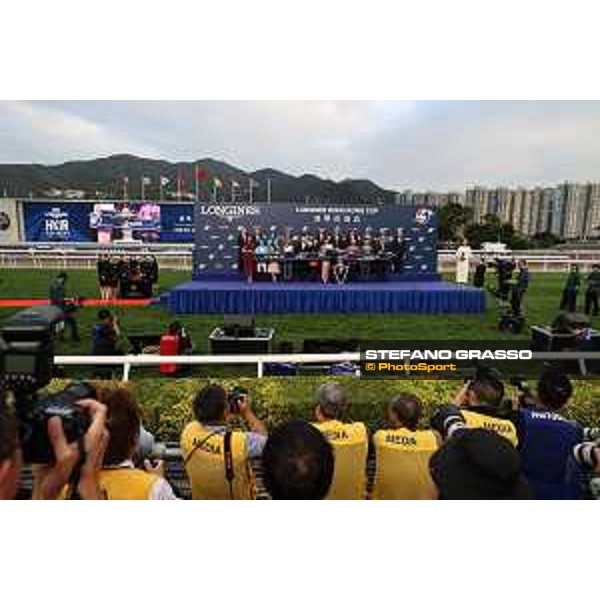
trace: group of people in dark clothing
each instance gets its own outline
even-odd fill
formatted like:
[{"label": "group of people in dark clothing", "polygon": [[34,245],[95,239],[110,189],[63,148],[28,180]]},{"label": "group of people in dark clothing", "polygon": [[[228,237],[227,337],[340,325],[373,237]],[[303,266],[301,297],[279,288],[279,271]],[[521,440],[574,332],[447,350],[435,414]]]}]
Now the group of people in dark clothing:
[{"label": "group of people in dark clothing", "polygon": [[[577,264],[572,264],[563,289],[560,305],[560,309],[572,312],[577,312],[577,298],[583,284],[583,277]],[[585,278],[585,314],[589,315],[598,316],[599,310],[598,297],[600,293],[600,264],[593,264],[592,269]]]},{"label": "group of people in dark clothing", "polygon": [[107,253],[99,257],[97,264],[98,281],[102,300],[113,300],[119,297],[123,298],[135,295],[151,298],[155,284],[158,282],[158,264],[156,259],[153,255],[137,256],[111,255]]}]

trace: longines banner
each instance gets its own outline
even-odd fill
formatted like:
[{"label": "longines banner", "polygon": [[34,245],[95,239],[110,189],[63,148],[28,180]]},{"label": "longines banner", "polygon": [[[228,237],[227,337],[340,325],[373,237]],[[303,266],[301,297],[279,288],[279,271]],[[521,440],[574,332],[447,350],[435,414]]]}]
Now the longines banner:
[{"label": "longines banner", "polygon": [[[194,239],[193,205],[180,203],[155,203],[107,201],[101,202],[24,202],[23,210],[25,241],[34,242],[80,242],[113,241],[117,239],[124,239],[127,234],[132,238],[150,242],[192,243]],[[108,237],[101,237],[108,232]]]},{"label": "longines banner", "polygon": [[406,253],[402,277],[427,279],[435,275],[437,267],[437,214],[430,207],[414,207],[391,205],[315,205],[280,203],[231,204],[227,203],[198,203],[195,210],[195,230],[194,279],[236,275],[239,263],[238,238],[242,228],[252,229],[259,228],[264,232],[284,237],[302,236],[307,233],[317,233],[321,228],[342,234],[352,230],[388,241],[401,236],[405,243]]}]

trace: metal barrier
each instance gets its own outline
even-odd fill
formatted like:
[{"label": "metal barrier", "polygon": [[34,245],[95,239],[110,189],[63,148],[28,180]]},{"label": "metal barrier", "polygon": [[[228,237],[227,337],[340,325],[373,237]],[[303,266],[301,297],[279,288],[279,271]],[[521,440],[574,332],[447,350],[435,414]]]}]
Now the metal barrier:
[{"label": "metal barrier", "polygon": [[311,354],[280,354],[258,355],[205,355],[183,356],[137,355],[107,356],[80,356],[60,355],[54,357],[54,364],[64,366],[74,365],[85,366],[123,366],[122,381],[129,381],[131,368],[135,366],[157,366],[163,363],[181,365],[222,364],[257,364],[257,378],[263,377],[265,363],[325,364],[332,364],[349,362],[354,363],[360,361],[360,353],[356,352],[349,353]]}]

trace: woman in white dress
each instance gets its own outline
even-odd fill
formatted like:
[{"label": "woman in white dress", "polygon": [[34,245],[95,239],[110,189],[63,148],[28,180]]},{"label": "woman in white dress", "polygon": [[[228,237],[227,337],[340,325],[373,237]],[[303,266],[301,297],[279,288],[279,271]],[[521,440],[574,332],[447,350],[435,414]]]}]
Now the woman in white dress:
[{"label": "woman in white dress", "polygon": [[469,274],[469,264],[472,257],[472,251],[466,239],[463,239],[461,245],[457,250],[456,255],[456,282],[460,284],[468,284]]}]

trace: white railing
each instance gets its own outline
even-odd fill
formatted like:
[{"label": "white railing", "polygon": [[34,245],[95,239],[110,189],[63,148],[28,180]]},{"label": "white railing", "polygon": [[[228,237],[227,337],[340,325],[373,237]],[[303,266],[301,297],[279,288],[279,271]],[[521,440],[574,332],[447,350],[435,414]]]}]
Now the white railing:
[{"label": "white railing", "polygon": [[311,354],[280,354],[258,355],[218,355],[170,356],[148,355],[96,356],[66,355],[54,356],[55,365],[67,366],[71,365],[88,366],[121,366],[123,370],[122,381],[129,381],[131,368],[135,366],[157,366],[164,364],[190,365],[253,364],[257,365],[257,378],[263,377],[265,363],[287,363],[316,365],[321,364],[333,364],[360,361],[360,352],[350,352],[348,353]]},{"label": "white railing", "polygon": [[[256,364],[258,379],[263,377],[265,363],[285,363],[319,365],[326,364],[359,363],[361,359],[361,352],[347,352],[344,353],[243,355],[205,355],[183,356],[139,355],[103,356],[60,355],[54,357],[54,364],[64,366],[121,366],[123,370],[122,381],[129,381],[132,366],[158,366],[162,364],[190,365]],[[594,351],[575,351],[568,352],[534,352],[532,358],[537,361],[546,361],[551,360],[558,361],[571,360],[578,361],[581,374],[587,374],[586,360],[592,360],[600,362],[600,352]]]}]

